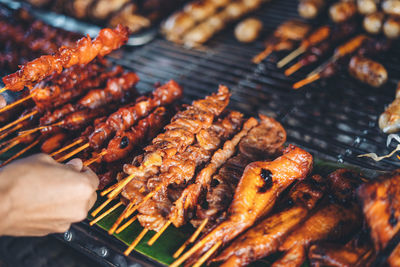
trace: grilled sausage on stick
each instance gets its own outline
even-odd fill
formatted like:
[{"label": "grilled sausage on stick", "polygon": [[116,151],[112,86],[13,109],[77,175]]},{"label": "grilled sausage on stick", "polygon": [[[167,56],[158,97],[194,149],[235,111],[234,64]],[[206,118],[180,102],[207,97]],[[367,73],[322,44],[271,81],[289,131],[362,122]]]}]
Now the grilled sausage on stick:
[{"label": "grilled sausage on stick", "polygon": [[358,25],[355,21],[345,22],[346,23],[335,24],[332,29],[332,32],[328,39],[316,45],[310,47],[306,53],[300,58],[298,62],[294,64],[285,71],[285,75],[288,76],[299,70],[301,68],[305,66],[311,65],[311,64],[316,62],[331,51],[336,45],[355,33],[358,27]]},{"label": "grilled sausage on stick", "polygon": [[299,41],[303,39],[307,35],[311,28],[310,25],[300,21],[294,20],[289,20],[280,25],[275,31],[272,36],[267,39],[265,49],[260,53],[254,57],[252,61],[257,64],[267,57],[271,53],[274,51],[279,51],[292,49],[295,41]]},{"label": "grilled sausage on stick", "polygon": [[328,39],[331,34],[331,28],[328,26],[321,26],[310,34],[308,37],[301,42],[300,46],[284,58],[277,63],[277,67],[280,68],[284,67],[285,65],[298,56],[307,51],[307,49],[311,47],[312,46],[316,45],[325,40]]},{"label": "grilled sausage on stick", "polygon": [[97,125],[94,131],[89,138],[90,146],[95,149],[100,148],[104,142],[112,137],[112,134],[117,132],[127,130],[135,124],[137,120],[149,114],[155,107],[171,104],[178,99],[182,97],[183,90],[175,81],[171,80],[171,81],[162,86],[158,87],[152,94],[151,96],[138,102],[131,106],[122,108],[109,116],[106,122]]},{"label": "grilled sausage on stick", "polygon": [[1,91],[7,90],[20,91],[26,86],[32,86],[37,82],[52,74],[54,72],[60,73],[64,68],[68,68],[77,64],[86,64],[93,60],[97,56],[104,56],[117,49],[127,42],[128,38],[128,32],[127,28],[119,25],[114,29],[102,29],[96,38],[92,41],[89,36],[83,38],[76,42],[76,46],[72,48],[62,47],[53,55],[46,55],[27,63],[22,66],[20,70],[3,78],[5,86]]},{"label": "grilled sausage on stick", "polygon": [[203,254],[212,247],[225,244],[233,239],[253,224],[258,219],[269,212],[272,208],[279,194],[293,182],[297,180],[302,180],[308,175],[311,170],[313,161],[311,155],[305,151],[294,146],[290,145],[284,152],[282,156],[271,162],[255,162],[248,165],[243,174],[235,193],[234,199],[229,209],[227,219],[217,226],[208,234],[201,239],[187,252],[170,266],[178,266],[190,257],[192,257],[187,263],[188,265],[192,264]]}]

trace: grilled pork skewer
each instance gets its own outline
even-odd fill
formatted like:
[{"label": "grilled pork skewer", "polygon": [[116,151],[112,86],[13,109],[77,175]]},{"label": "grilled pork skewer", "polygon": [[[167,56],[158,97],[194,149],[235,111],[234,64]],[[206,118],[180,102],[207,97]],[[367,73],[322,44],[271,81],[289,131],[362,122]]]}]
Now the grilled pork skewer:
[{"label": "grilled pork skewer", "polygon": [[106,55],[125,44],[128,39],[128,30],[121,26],[119,26],[113,30],[111,29],[102,29],[97,37],[92,42],[90,37],[85,37],[79,40],[74,48],[61,47],[56,54],[52,55],[42,56],[41,57],[23,65],[20,70],[3,78],[5,86],[1,91],[7,90],[20,91],[26,86],[32,86],[39,81],[42,80],[50,75],[54,72],[61,73],[62,70],[78,64],[86,64],[93,60],[97,56],[101,57]]},{"label": "grilled pork skewer", "polygon": [[355,33],[358,25],[353,21],[333,25],[331,36],[330,34],[329,39],[322,42],[309,48],[307,52],[299,59],[300,60],[285,71],[285,75],[288,76],[292,74],[301,68],[312,64],[316,62],[326,55],[331,51],[334,46],[346,39],[350,36]]},{"label": "grilled pork skewer", "polygon": [[254,57],[252,61],[257,64],[261,62],[264,59],[269,56],[269,54],[275,51],[279,51],[292,49],[295,41],[300,41],[310,32],[311,26],[303,22],[295,20],[289,20],[280,25],[274,32],[272,36],[267,39],[265,49],[260,53]]},{"label": "grilled pork skewer", "polygon": [[201,255],[214,246],[219,246],[230,241],[252,225],[255,221],[269,212],[272,208],[279,194],[294,181],[304,179],[310,171],[312,166],[312,156],[305,151],[294,146],[290,145],[284,152],[282,156],[271,162],[255,162],[248,165],[243,174],[235,193],[234,199],[229,209],[227,219],[217,226],[209,233],[201,239],[187,252],[170,266],[177,266],[186,260],[191,257],[187,265],[193,264]]},{"label": "grilled pork skewer", "polygon": [[357,9],[360,14],[364,15],[368,15],[374,13],[378,10],[377,4],[375,0],[357,0]]},{"label": "grilled pork skewer", "polygon": [[[384,249],[392,238],[400,229],[400,221],[397,219],[400,218],[400,172],[397,170],[390,174],[382,176],[378,180],[364,184],[358,189],[358,197],[362,204],[363,212],[370,230],[375,249],[378,252]],[[388,262],[390,266],[399,266],[400,260],[400,245],[397,245],[389,257]]]},{"label": "grilled pork skewer", "polygon": [[225,261],[221,266],[244,266],[278,251],[279,245],[290,231],[304,221],[310,212],[315,206],[318,201],[323,195],[324,187],[323,178],[317,175],[304,180],[293,187],[289,193],[289,199],[287,203],[294,203],[294,205],[268,217],[257,224],[240,236],[216,258],[211,261]]}]

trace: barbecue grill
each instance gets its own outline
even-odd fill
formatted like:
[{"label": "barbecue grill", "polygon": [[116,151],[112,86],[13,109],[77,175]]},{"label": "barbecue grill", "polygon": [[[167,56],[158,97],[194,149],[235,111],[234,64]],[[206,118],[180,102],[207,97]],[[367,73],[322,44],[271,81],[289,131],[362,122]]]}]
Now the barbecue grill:
[{"label": "barbecue grill", "polygon": [[[228,27],[200,49],[190,50],[174,44],[158,36],[152,42],[140,47],[125,47],[111,57],[112,61],[136,72],[141,80],[137,87],[139,91],[150,91],[156,83],[174,79],[185,88],[185,97],[183,102],[189,103],[194,99],[201,98],[215,91],[219,84],[225,84],[231,89],[232,95],[230,106],[248,115],[265,114],[275,118],[283,124],[288,134],[288,141],[313,152],[316,157],[342,163],[351,164],[366,168],[380,170],[392,170],[400,167],[400,161],[393,157],[376,162],[366,158],[358,158],[357,155],[372,152],[379,154],[388,154],[395,146],[386,147],[386,135],[381,132],[376,122],[384,107],[394,99],[396,83],[400,69],[400,50],[394,48],[386,55],[381,55],[377,58],[388,70],[389,80],[384,86],[378,89],[360,83],[343,72],[331,80],[317,82],[297,91],[290,88],[292,84],[306,75],[311,69],[305,68],[289,78],[276,68],[276,60],[284,55],[275,53],[258,65],[252,63],[250,59],[264,48],[262,39],[252,44],[241,44],[234,39],[232,27]],[[126,246],[96,226],[91,228],[87,221],[73,225],[64,235],[53,235],[58,239],[88,255],[102,265],[121,266],[154,266],[161,265],[136,252],[132,252],[129,257],[122,256]],[[261,19],[264,24],[263,37],[267,36],[284,20],[297,17],[297,0],[282,0],[269,2],[251,16]]]}]

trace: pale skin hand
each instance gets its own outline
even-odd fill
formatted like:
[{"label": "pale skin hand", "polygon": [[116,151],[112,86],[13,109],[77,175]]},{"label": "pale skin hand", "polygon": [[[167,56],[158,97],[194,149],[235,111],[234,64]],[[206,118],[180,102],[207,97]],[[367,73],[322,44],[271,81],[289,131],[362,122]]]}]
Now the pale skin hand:
[{"label": "pale skin hand", "polygon": [[82,166],[82,160],[75,159],[66,164],[62,164],[58,163],[48,155],[42,154],[38,154],[12,163],[0,169],[0,235],[29,236],[41,236],[57,232],[64,232],[69,229],[71,223],[77,222],[85,219],[89,210],[96,201],[96,191],[99,181],[95,173],[89,169]]}]

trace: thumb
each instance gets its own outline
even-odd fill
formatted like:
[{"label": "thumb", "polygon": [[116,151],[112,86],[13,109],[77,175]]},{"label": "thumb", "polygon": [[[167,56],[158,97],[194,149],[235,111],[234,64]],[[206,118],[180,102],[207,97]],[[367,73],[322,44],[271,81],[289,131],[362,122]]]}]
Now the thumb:
[{"label": "thumb", "polygon": [[3,95],[0,95],[0,108],[2,108],[6,106],[7,104],[7,102]]},{"label": "thumb", "polygon": [[74,170],[79,171],[77,172],[81,172],[83,168],[83,164],[82,160],[78,158],[75,158],[66,163],[66,166],[70,167]]}]

